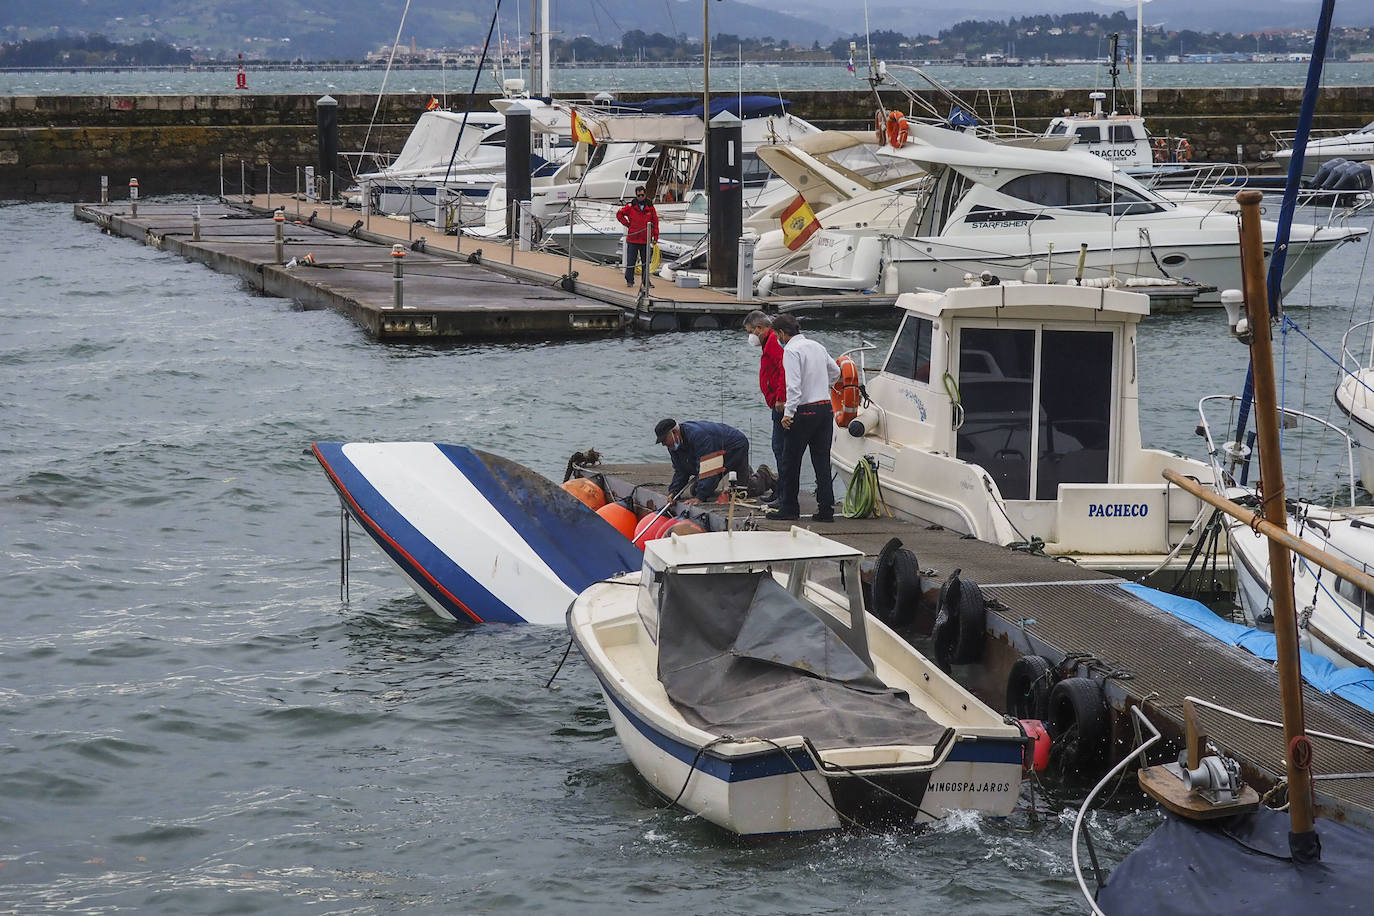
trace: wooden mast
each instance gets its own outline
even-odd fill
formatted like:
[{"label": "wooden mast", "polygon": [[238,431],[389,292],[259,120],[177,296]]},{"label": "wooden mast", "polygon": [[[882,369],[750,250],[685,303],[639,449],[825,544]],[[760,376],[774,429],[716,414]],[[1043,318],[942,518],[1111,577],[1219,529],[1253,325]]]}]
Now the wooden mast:
[{"label": "wooden mast", "polygon": [[[1262,489],[1262,509],[1266,520],[1282,531],[1287,531],[1284,479],[1281,459],[1277,401],[1270,328],[1271,321],[1264,278],[1265,269],[1260,207],[1263,196],[1259,191],[1245,190],[1235,196],[1240,206],[1242,266],[1249,324],[1252,335],[1251,354],[1254,382],[1255,413]],[[1291,554],[1281,541],[1269,538],[1269,565],[1287,770],[1290,822],[1290,843],[1298,860],[1298,845],[1315,846],[1317,856],[1320,848],[1315,839],[1310,747],[1305,730]]]}]

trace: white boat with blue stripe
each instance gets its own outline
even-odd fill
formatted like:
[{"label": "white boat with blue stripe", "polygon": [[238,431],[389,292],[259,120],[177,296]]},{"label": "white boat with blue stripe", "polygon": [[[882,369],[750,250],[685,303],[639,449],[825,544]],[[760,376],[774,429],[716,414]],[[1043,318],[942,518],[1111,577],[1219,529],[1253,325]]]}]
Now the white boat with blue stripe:
[{"label": "white boat with blue stripe", "polygon": [[562,624],[568,604],[591,583],[640,566],[641,552],[614,528],[550,480],[508,459],[467,447],[429,442],[316,442],[313,450],[338,493],[346,511],[366,532],[418,594],[440,617],[478,622]]},{"label": "white boat with blue stripe", "polygon": [[1005,817],[1018,802],[1025,740],[1019,725],[1006,721],[864,610],[859,575],[860,551],[796,527],[787,532],[713,532],[648,541],[642,569],[587,588],[567,611],[571,635],[601,683],[611,720],[632,763],[648,783],[666,799],[733,833],[750,836],[934,821],[957,809]]}]

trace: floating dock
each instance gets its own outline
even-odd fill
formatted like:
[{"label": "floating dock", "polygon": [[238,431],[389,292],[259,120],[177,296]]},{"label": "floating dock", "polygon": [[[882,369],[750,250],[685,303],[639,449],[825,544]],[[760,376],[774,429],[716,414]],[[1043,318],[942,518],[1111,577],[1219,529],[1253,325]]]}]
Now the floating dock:
[{"label": "floating dock", "polygon": [[[464,340],[574,337],[632,330],[651,333],[740,327],[744,315],[756,309],[834,319],[876,315],[892,317],[895,295],[847,294],[739,299],[731,290],[679,287],[656,276],[647,290],[626,286],[622,269],[541,251],[521,251],[506,241],[484,241],[445,233],[417,221],[362,215],[357,211],[280,195],[208,204],[139,202],[136,214],[129,202],[75,205],[74,218],[239,277],[263,294],[292,299],[306,308],[331,308],[346,315],[378,340]],[[1187,310],[1201,290],[1194,287],[1147,287],[1154,312]],[[395,261],[402,261],[402,296],[396,297]],[[281,248],[277,248],[275,210],[283,210]],[[403,257],[392,258],[398,244]]]},{"label": "floating dock", "polygon": [[[944,530],[890,518],[846,519],[838,515],[833,523],[811,523],[805,519],[811,508],[804,504],[800,522],[772,522],[757,517],[757,528],[776,530],[799,524],[874,555],[894,536],[917,556],[926,593],[958,569],[963,579],[978,583],[989,602],[985,648],[980,663],[957,667],[962,680],[993,708],[1005,711],[1007,678],[1012,664],[1023,655],[1044,655],[1063,675],[1101,678],[1111,714],[1113,755],[1117,760],[1137,746],[1129,708],[1138,706],[1168,738],[1182,739],[1182,700],[1189,695],[1222,705],[1257,719],[1278,720],[1280,705],[1277,672],[1273,664],[1215,639],[1120,587],[1124,580],[1070,563],[1004,548]],[[1320,731],[1374,744],[1374,713],[1303,684],[1306,723],[1313,747],[1316,796],[1322,816],[1374,826],[1374,752],[1312,734]],[[1279,729],[1200,709],[1203,732],[1240,762],[1247,780],[1263,790],[1277,782],[1285,770],[1283,731]],[[581,469],[619,496],[667,493],[673,470],[666,464],[605,464]],[[721,516],[727,507],[710,505],[703,510]]]}]

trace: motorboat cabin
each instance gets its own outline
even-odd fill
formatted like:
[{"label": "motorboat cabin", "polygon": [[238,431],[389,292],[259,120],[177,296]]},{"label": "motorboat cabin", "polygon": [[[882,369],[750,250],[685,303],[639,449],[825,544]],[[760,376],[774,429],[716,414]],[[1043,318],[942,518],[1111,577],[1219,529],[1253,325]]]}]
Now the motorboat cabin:
[{"label": "motorboat cabin", "polygon": [[1004,283],[902,295],[896,302],[904,316],[883,366],[867,373],[865,386],[872,402],[846,430],[836,431],[831,462],[845,484],[861,461],[876,465],[885,502],[897,514],[1001,544],[1044,542],[1046,553],[1073,557],[1088,565],[1120,572],[1152,571],[1189,535],[1204,506],[1197,498],[1161,479],[1165,467],[1206,482],[1212,478],[1207,464],[1141,445],[1138,412],[1137,327],[1149,310],[1148,296],[1114,289],[1071,285]]}]

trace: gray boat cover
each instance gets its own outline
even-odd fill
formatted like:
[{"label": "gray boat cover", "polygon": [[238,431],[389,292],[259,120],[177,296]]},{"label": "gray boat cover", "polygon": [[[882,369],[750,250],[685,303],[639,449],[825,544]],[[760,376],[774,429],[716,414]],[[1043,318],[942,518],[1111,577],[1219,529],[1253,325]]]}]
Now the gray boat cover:
[{"label": "gray boat cover", "polygon": [[812,610],[791,595],[769,573],[670,573],[665,576],[660,606],[658,676],[674,705],[692,725],[726,736],[776,738],[805,735],[819,748],[888,744],[935,745],[947,730],[910,703],[906,693],[886,686],[863,660]]}]

